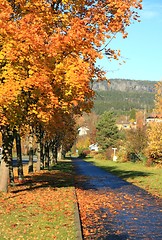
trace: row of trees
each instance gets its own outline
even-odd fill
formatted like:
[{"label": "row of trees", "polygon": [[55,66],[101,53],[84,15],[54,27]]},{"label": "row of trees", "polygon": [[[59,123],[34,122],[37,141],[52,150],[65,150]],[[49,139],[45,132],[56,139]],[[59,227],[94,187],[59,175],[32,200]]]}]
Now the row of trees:
[{"label": "row of trees", "polygon": [[90,111],[94,94],[90,86],[90,82],[94,79],[101,80],[104,76],[104,72],[97,67],[95,63],[97,58],[101,58],[104,52],[109,58],[118,58],[119,53],[113,50],[108,48],[107,40],[111,39],[117,32],[121,32],[125,38],[126,36],[125,28],[131,24],[132,20],[138,20],[138,15],[135,10],[141,8],[141,1],[130,0],[128,1],[112,1],[108,0],[102,1],[90,0],[52,0],[48,1],[40,0],[29,1],[19,0],[0,0],[0,127],[2,135],[3,145],[3,154],[1,168],[0,190],[7,191],[9,168],[12,168],[12,159],[13,135],[18,140],[26,131],[31,136],[35,133],[41,154],[41,146],[42,134],[45,142],[48,141],[48,144],[55,143],[51,146],[59,146],[67,141],[70,142],[69,137],[72,131],[74,119],[76,115]]}]

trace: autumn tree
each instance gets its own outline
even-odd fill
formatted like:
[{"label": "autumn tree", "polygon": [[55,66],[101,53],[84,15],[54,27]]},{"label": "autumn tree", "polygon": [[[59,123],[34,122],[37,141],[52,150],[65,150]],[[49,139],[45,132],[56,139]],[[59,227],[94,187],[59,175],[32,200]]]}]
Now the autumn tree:
[{"label": "autumn tree", "polygon": [[[108,57],[117,59],[119,53],[109,48],[108,42],[117,32],[121,32],[125,38],[126,34],[125,28],[130,25],[133,19],[137,21],[138,17],[135,9],[141,8],[141,1],[130,0],[128,1],[90,1],[86,0],[66,1],[61,0],[51,1],[33,0],[35,1],[13,0],[9,1],[5,0],[0,0],[0,122],[2,134],[11,132],[16,127],[19,131],[27,125],[33,128],[40,124],[46,126],[51,120],[51,116],[56,116],[58,111],[70,112],[74,114],[81,114],[85,111],[90,111],[93,104],[93,92],[90,86],[90,82],[94,79],[102,79],[104,74],[95,64],[97,58],[101,58],[104,52]],[[10,152],[5,146],[13,146],[9,134],[4,143],[5,151]],[[7,168],[3,171],[8,173],[8,153],[4,159],[4,164]],[[0,189],[3,190],[3,188],[0,183]],[[6,143],[10,140],[10,144]]]},{"label": "autumn tree", "polygon": [[48,141],[53,154],[53,158],[54,162],[57,162],[58,156],[58,152],[59,154],[59,158],[64,157],[66,153],[66,152],[70,150],[76,138],[77,130],[75,122],[75,118],[74,118],[73,114],[70,113],[58,112],[54,119],[51,119],[51,123],[50,121],[48,126],[47,124],[46,127],[44,131],[45,133],[45,140]]},{"label": "autumn tree", "polygon": [[127,153],[127,158],[132,161],[141,160],[144,155],[145,149],[147,145],[147,140],[146,129],[143,125],[143,127],[140,126],[135,129],[126,130],[125,133],[125,139],[124,146]]},{"label": "autumn tree", "polygon": [[160,120],[159,121],[155,121],[149,124],[147,131],[148,141],[148,146],[146,149],[146,154],[148,158],[148,161],[157,162],[161,162],[162,160],[162,124],[161,120],[162,116],[162,82],[159,82],[156,86],[155,104],[155,108],[154,111],[156,115],[156,118]]},{"label": "autumn tree", "polygon": [[146,154],[148,158],[149,159],[153,162],[161,162],[162,160],[162,133],[161,135],[162,129],[162,122],[154,122],[150,123],[147,131],[148,139],[148,146],[146,150]]}]

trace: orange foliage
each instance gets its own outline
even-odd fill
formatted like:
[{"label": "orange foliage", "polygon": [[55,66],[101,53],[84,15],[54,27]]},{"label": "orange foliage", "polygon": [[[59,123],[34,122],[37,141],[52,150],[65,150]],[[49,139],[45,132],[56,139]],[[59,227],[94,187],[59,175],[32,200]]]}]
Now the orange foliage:
[{"label": "orange foliage", "polygon": [[[102,58],[102,53],[105,48],[101,49],[106,40],[112,37],[114,33],[121,32],[125,38],[125,27],[131,24],[131,19],[138,19],[137,13],[133,9],[141,8],[141,1],[129,0],[112,1],[108,0],[102,1],[75,0],[75,4],[73,0],[63,1],[46,1],[38,0],[30,1],[18,0],[14,1],[0,0],[0,103],[0,117],[1,125],[8,123],[12,125],[22,126],[22,124],[41,122],[42,124],[51,122],[51,117],[55,116],[59,111],[77,114],[90,110],[93,104],[92,99],[94,94],[89,84],[93,78],[102,79],[104,73],[96,67],[95,63],[97,58]],[[117,58],[115,52],[111,51],[111,56]]]}]

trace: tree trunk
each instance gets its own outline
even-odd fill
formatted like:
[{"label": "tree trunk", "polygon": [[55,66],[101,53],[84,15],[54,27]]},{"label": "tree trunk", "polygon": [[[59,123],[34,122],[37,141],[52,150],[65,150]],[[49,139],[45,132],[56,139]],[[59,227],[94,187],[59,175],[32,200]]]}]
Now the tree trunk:
[{"label": "tree trunk", "polygon": [[45,144],[45,168],[46,166],[49,170],[49,159],[50,161],[49,154],[49,145],[47,141]]},{"label": "tree trunk", "polygon": [[[9,180],[10,180],[12,184],[14,181],[13,170],[12,161],[12,157],[13,139],[13,133],[10,129],[9,126],[4,126],[6,127],[3,127],[1,131],[2,131],[2,149],[3,149],[2,153],[1,170],[0,187],[0,191],[7,192],[8,190],[8,186]],[[9,178],[10,176],[10,179]]]},{"label": "tree trunk", "polygon": [[28,169],[28,173],[34,172],[33,171],[33,149],[29,149],[29,160]]},{"label": "tree trunk", "polygon": [[63,159],[62,156],[62,147],[61,145],[58,149],[58,161]]},{"label": "tree trunk", "polygon": [[41,169],[44,169],[44,146],[41,140],[40,145],[40,157],[41,165]]},{"label": "tree trunk", "polygon": [[18,177],[19,181],[23,181],[24,177],[23,170],[22,155],[21,144],[21,138],[19,133],[15,130],[14,134],[16,142],[17,159]]},{"label": "tree trunk", "polygon": [[50,163],[50,167],[54,165],[55,161],[53,153],[53,148],[52,144],[50,144],[49,149],[49,153]]},{"label": "tree trunk", "polygon": [[42,167],[43,169],[44,164],[44,160],[43,149],[43,142],[42,144],[43,132],[41,126],[40,126],[39,127],[38,126],[36,131],[37,143],[37,158],[36,171],[38,171],[39,172]]},{"label": "tree trunk", "polygon": [[13,161],[11,161],[9,165],[9,175],[10,185],[12,186],[16,185],[14,183],[14,179],[13,166]]},{"label": "tree trunk", "polygon": [[55,163],[57,164],[58,154],[58,149],[56,145],[54,145],[53,150],[53,155]]},{"label": "tree trunk", "polygon": [[0,191],[7,192],[8,192],[8,188],[9,176],[9,166],[2,158],[1,165],[1,169],[0,184]]},{"label": "tree trunk", "polygon": [[28,171],[29,173],[33,172],[33,134],[31,130],[29,137],[29,143],[28,147],[29,151],[29,158]]},{"label": "tree trunk", "polygon": [[36,171],[39,172],[40,172],[41,166],[41,151],[40,142],[37,142],[37,158]]}]

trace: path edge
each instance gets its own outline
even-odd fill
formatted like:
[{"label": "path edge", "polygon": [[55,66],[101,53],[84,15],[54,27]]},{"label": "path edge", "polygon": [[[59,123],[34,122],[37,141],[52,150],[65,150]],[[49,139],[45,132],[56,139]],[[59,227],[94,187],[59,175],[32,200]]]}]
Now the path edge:
[{"label": "path edge", "polygon": [[73,178],[74,182],[73,180],[74,190],[74,196],[75,200],[74,205],[74,218],[76,225],[76,229],[77,233],[76,234],[77,240],[83,240],[83,234],[81,221],[80,216],[80,214],[78,200],[76,191],[76,187],[75,176],[76,176],[74,163],[73,160],[73,158],[71,158],[71,161],[74,168],[74,180]]},{"label": "path edge", "polygon": [[80,217],[79,208],[78,204],[76,190],[74,185],[74,195],[76,200],[74,204],[74,215],[76,226],[76,230],[77,232],[76,237],[77,235],[77,240],[83,240],[82,226]]}]

